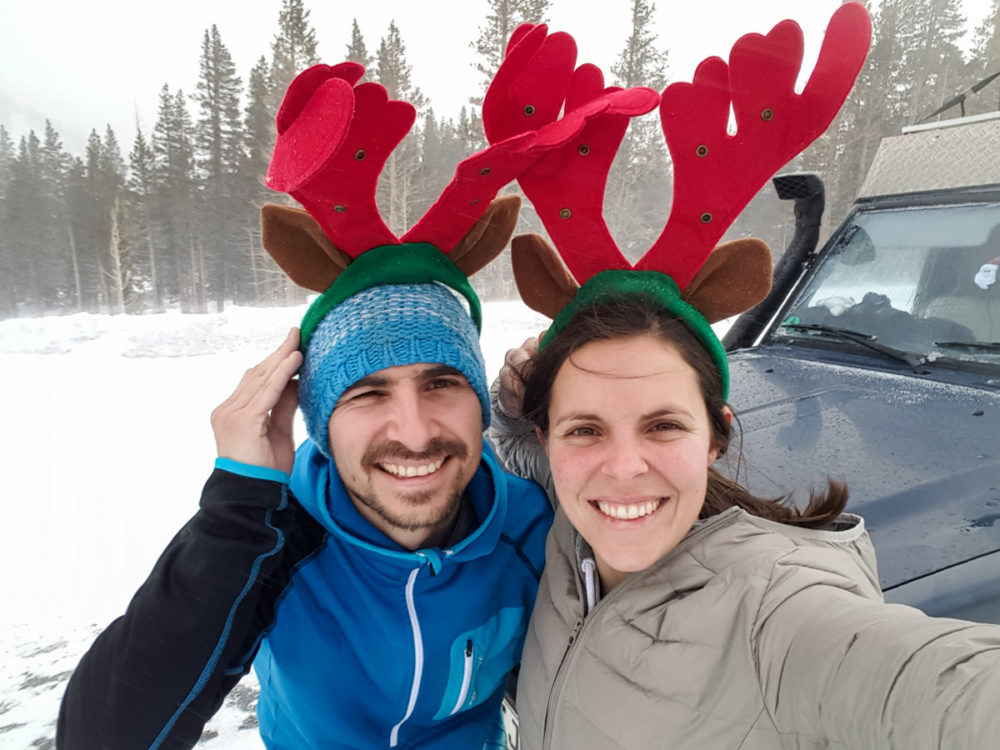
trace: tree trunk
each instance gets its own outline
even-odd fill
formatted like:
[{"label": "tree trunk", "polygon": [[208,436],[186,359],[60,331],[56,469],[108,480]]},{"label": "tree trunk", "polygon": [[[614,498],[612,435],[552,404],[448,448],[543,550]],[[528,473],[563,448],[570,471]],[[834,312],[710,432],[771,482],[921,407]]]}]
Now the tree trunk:
[{"label": "tree trunk", "polygon": [[119,223],[119,199],[115,198],[111,206],[110,217],[109,246],[109,256],[112,268],[111,277],[113,285],[114,303],[115,313],[125,314],[124,276],[121,260],[121,243]]},{"label": "tree trunk", "polygon": [[83,297],[79,265],[78,255],[72,226],[67,227],[69,242],[69,246],[73,271],[75,288],[77,301],[77,312],[82,312],[83,308],[82,295]]}]

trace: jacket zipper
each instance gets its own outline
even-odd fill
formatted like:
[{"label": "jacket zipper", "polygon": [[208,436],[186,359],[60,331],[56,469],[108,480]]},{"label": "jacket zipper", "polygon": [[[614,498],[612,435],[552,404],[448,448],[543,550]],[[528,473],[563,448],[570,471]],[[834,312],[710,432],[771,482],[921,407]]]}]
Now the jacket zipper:
[{"label": "jacket zipper", "polygon": [[411,571],[405,589],[405,597],[413,636],[415,653],[414,674],[408,706],[405,715],[392,729],[390,735],[390,747],[397,747],[399,730],[411,716],[414,710],[418,695],[422,672],[424,657],[420,625],[416,613],[413,593],[417,576],[420,570],[419,566]]},{"label": "jacket zipper", "polygon": [[462,683],[459,695],[455,705],[449,715],[453,715],[461,709],[467,698],[470,685],[474,661],[474,654],[472,640],[467,640],[464,658],[464,666]]}]

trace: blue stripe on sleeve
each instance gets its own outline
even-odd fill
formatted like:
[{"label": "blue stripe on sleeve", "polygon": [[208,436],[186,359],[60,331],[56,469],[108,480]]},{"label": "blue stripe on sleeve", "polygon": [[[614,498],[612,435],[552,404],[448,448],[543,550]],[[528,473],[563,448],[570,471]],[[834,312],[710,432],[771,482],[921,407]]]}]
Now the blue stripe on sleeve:
[{"label": "blue stripe on sleeve", "polygon": [[215,462],[215,467],[237,475],[249,478],[280,482],[287,485],[290,481],[290,477],[286,472],[272,468],[253,465],[240,462],[231,459],[219,457]]}]

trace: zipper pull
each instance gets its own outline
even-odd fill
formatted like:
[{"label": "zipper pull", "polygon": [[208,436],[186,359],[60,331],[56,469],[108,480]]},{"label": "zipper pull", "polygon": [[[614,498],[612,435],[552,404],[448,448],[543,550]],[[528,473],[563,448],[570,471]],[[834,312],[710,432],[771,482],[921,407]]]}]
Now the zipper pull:
[{"label": "zipper pull", "polygon": [[580,617],[576,621],[569,637],[568,641],[569,645],[573,644],[584,622],[584,618]]}]

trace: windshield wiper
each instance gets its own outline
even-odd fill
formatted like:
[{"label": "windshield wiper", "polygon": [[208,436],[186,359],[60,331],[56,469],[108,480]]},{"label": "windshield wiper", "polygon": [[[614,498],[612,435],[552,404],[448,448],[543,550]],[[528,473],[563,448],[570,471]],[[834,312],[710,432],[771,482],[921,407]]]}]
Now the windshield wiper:
[{"label": "windshield wiper", "polygon": [[850,341],[883,354],[891,358],[904,363],[917,373],[919,367],[927,363],[926,357],[910,352],[905,351],[877,342],[875,336],[848,329],[819,324],[783,323],[782,328],[826,334],[837,339]]},{"label": "windshield wiper", "polygon": [[949,348],[964,349],[968,349],[980,351],[1000,351],[1000,342],[978,342],[956,341],[949,341],[939,342],[935,341],[933,345]]}]

